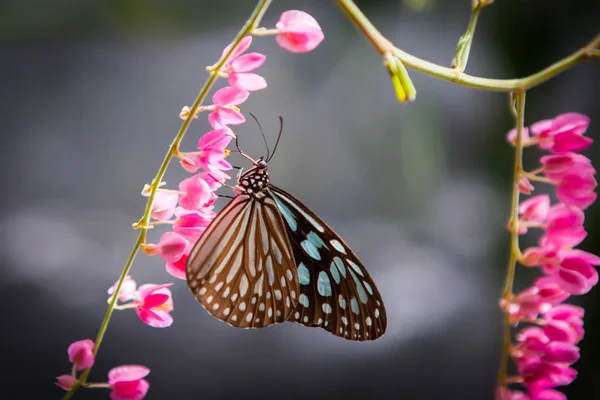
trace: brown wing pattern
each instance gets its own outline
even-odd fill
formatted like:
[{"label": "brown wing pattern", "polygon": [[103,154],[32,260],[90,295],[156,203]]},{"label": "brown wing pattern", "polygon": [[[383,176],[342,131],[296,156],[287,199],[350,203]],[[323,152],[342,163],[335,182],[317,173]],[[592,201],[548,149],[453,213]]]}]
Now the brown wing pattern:
[{"label": "brown wing pattern", "polygon": [[295,261],[282,217],[273,199],[261,193],[253,196],[242,194],[235,197],[215,218],[192,249],[187,264],[187,279],[188,285],[198,300],[211,315],[235,327],[248,328],[257,328],[283,322],[296,306],[300,292]]},{"label": "brown wing pattern", "polygon": [[356,255],[344,241],[326,224],[309,209],[288,193],[271,185],[270,189],[285,220],[288,234],[298,269],[298,278],[300,285],[300,296],[296,308],[289,317],[290,321],[313,327],[321,327],[335,335],[351,340],[363,341],[376,339],[384,334],[387,324],[386,312],[381,296],[368,272]]}]

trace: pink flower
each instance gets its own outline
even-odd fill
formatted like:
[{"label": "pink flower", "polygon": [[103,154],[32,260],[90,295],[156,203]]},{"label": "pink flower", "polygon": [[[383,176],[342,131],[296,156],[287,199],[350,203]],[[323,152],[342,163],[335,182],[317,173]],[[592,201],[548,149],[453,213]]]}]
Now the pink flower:
[{"label": "pink flower", "polygon": [[71,390],[71,389],[75,383],[75,379],[70,375],[65,374],[65,375],[58,376],[56,379],[57,379],[56,385],[63,389],[67,391]]},{"label": "pink flower", "polygon": [[214,104],[210,108],[214,110],[208,117],[209,122],[214,129],[220,129],[224,128],[228,125],[237,125],[247,121],[236,106],[245,102],[249,96],[249,92],[243,89],[230,86],[219,89],[214,95],[212,99]]},{"label": "pink flower", "polygon": [[[518,133],[516,128],[513,128],[507,133],[506,140],[511,144],[514,146],[516,143],[517,133]],[[522,143],[523,145],[527,145],[530,141],[529,133],[529,129],[525,127],[524,127],[522,131]]]},{"label": "pink flower", "polygon": [[211,204],[214,202],[213,193],[205,180],[196,175],[179,182],[179,191],[183,193],[179,198],[179,205],[188,210],[198,210]]},{"label": "pink flower", "polygon": [[551,277],[561,288],[570,293],[578,295],[587,293],[598,281],[598,274],[594,267],[600,264],[600,257],[581,250],[562,250],[558,253],[561,260],[559,264],[547,264],[543,265],[544,272]]},{"label": "pink flower", "polygon": [[[266,56],[259,53],[253,53],[243,54],[250,46],[252,42],[252,36],[246,36],[239,44],[225,65],[224,69],[229,75],[228,81],[231,86],[250,91],[263,89],[268,86],[264,78],[256,74],[250,72],[261,66],[266,61]],[[225,56],[232,46],[230,45],[224,49],[222,56]]]},{"label": "pink flower", "polygon": [[592,139],[581,136],[585,133],[589,124],[589,118],[584,115],[576,113],[566,113],[558,116],[551,120],[544,120],[531,125],[531,131],[539,140],[539,146],[544,149],[547,149],[555,153],[562,153],[582,150],[588,147],[592,143]]},{"label": "pink flower", "polygon": [[534,287],[538,289],[538,294],[540,298],[544,303],[549,304],[554,306],[561,303],[567,299],[571,294],[565,291],[551,278],[546,276],[542,276],[534,281]]},{"label": "pink flower", "polygon": [[587,234],[583,226],[584,220],[584,213],[580,208],[570,205],[560,203],[553,206],[548,212],[546,220],[546,231],[541,240],[543,247],[552,246],[556,248],[571,247],[581,243]]},{"label": "pink flower", "polygon": [[193,173],[200,169],[211,170],[228,170],[232,168],[230,164],[225,159],[227,153],[226,148],[228,144],[232,139],[233,134],[231,130],[222,128],[214,130],[207,133],[200,138],[198,145],[199,153],[188,153],[182,158],[180,162],[183,168],[187,171]]},{"label": "pink flower", "polygon": [[540,389],[542,390],[537,390],[533,391],[532,395],[531,400],[567,400],[567,396],[564,394],[558,391],[551,389]]},{"label": "pink flower", "polygon": [[544,334],[552,341],[564,342],[574,344],[578,343],[580,340],[579,336],[577,332],[568,322],[559,320],[551,320],[546,323],[543,329],[544,329]]},{"label": "pink flower", "polygon": [[526,195],[530,195],[533,190],[535,189],[534,187],[529,180],[525,177],[521,177],[518,181],[517,186],[517,190],[521,193]]},{"label": "pink flower", "polygon": [[150,370],[144,366],[134,365],[125,365],[111,369],[108,374],[108,382],[112,388],[110,395],[111,400],[140,400],[144,398],[148,391],[149,387],[149,382],[144,379],[150,372]]},{"label": "pink flower", "polygon": [[495,400],[532,400],[527,395],[522,392],[518,391],[512,391],[505,387],[498,387],[495,394]]},{"label": "pink flower", "polygon": [[572,364],[576,362],[580,357],[579,348],[571,343],[555,341],[550,341],[547,345],[545,349],[543,359],[545,362],[563,364]]},{"label": "pink flower", "polygon": [[166,264],[166,271],[172,276],[178,279],[186,280],[186,266],[188,258],[188,255],[183,255],[180,259],[174,262],[170,262]]},{"label": "pink flower", "polygon": [[189,252],[190,242],[176,232],[164,232],[160,238],[159,243],[155,244],[148,244],[143,247],[145,253],[149,255],[153,255],[157,254],[167,262],[172,262],[177,260],[185,253]]},{"label": "pink flower", "polygon": [[584,309],[580,307],[568,304],[561,304],[555,306],[544,314],[543,316],[546,321],[563,321],[569,324],[577,334],[579,340],[583,339],[584,335],[583,323]]},{"label": "pink flower", "polygon": [[223,186],[223,182],[228,179],[231,179],[228,175],[223,173],[219,171],[211,171],[209,172],[205,171],[197,174],[196,173],[196,177],[205,181],[208,185],[211,192],[214,192]]},{"label": "pink flower", "polygon": [[[132,276],[127,275],[124,280],[121,286],[118,297],[118,301],[123,302],[129,301],[134,299],[136,295],[136,288],[137,286],[135,281],[130,277]],[[118,280],[115,284],[108,289],[107,293],[112,296],[117,288]]]},{"label": "pink flower", "polygon": [[545,194],[534,196],[522,202],[519,206],[519,210],[518,210],[522,220],[526,221],[537,222],[544,222],[548,213],[550,209],[550,197]]},{"label": "pink flower", "polygon": [[281,32],[276,37],[276,41],[280,46],[289,51],[299,53],[311,51],[319,45],[324,38],[321,28],[316,20],[311,16],[304,12],[295,10],[291,10],[283,13],[275,27]]},{"label": "pink flower", "polygon": [[206,229],[214,216],[214,212],[211,210],[203,210],[202,212],[190,211],[180,208],[178,208],[176,212],[177,218],[174,223],[173,230],[184,237],[190,242],[195,242]]},{"label": "pink flower", "polygon": [[178,194],[169,192],[157,191],[152,205],[151,212],[151,216],[155,219],[161,221],[167,221],[173,216],[174,210],[177,204],[178,198]]},{"label": "pink flower", "polygon": [[559,201],[584,209],[588,207],[595,202],[597,195],[594,190],[597,185],[596,181],[592,175],[585,173],[572,173],[563,177],[558,184],[556,195]]},{"label": "pink flower", "polygon": [[69,358],[70,362],[74,364],[75,368],[79,371],[92,367],[94,363],[94,357],[93,350],[95,345],[93,341],[89,339],[78,341],[71,344],[68,349]]},{"label": "pink flower", "polygon": [[157,327],[161,328],[170,326],[173,322],[173,318],[170,314],[173,308],[171,291],[167,288],[172,285],[172,283],[159,285],[149,284],[142,285],[138,290],[138,295],[136,313],[142,322],[152,327]]},{"label": "pink flower", "polygon": [[595,171],[589,159],[581,154],[573,153],[564,153],[566,154],[543,156],[541,159],[542,168],[547,178],[558,182],[569,174],[590,175],[594,175]]},{"label": "pink flower", "polygon": [[547,303],[540,294],[540,290],[536,287],[531,287],[522,291],[513,298],[504,308],[509,315],[512,322],[516,323],[520,321],[530,321],[535,319],[540,314],[551,309],[551,304]]}]

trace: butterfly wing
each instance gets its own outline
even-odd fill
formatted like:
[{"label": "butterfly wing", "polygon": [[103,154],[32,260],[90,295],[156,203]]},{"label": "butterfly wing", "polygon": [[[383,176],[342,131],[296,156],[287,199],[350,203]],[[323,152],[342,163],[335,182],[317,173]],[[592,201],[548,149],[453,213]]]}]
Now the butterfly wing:
[{"label": "butterfly wing", "polygon": [[256,328],[284,322],[296,305],[299,292],[299,285],[296,272],[296,266],[283,219],[274,201],[270,196],[239,194],[217,215],[192,249],[187,262],[186,271],[188,285],[198,300],[211,315],[235,327]]},{"label": "butterfly wing", "polygon": [[385,332],[387,324],[386,311],[381,297],[371,277],[356,255],[333,230],[303,204],[286,192],[271,185],[270,190],[284,219],[298,269],[298,278],[300,285],[300,294],[297,306],[290,316],[289,321],[295,322],[314,327],[322,327],[333,334],[347,339],[360,341],[377,339]]}]

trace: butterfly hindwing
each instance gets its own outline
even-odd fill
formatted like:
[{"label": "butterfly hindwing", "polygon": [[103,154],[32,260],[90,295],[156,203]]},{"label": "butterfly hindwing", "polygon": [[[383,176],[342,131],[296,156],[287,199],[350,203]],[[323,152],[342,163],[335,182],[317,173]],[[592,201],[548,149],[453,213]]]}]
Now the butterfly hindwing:
[{"label": "butterfly hindwing", "polygon": [[287,231],[296,262],[300,292],[298,303],[288,320],[308,326],[321,327],[335,335],[352,340],[373,340],[384,334],[387,324],[386,313],[381,296],[367,271],[356,255],[334,231],[310,210],[291,195],[276,187],[270,185],[270,192],[276,202],[286,224]]},{"label": "butterfly hindwing", "polygon": [[295,261],[282,217],[273,199],[268,195],[254,196],[239,193],[214,219],[195,245],[188,258],[186,271],[188,285],[198,300],[211,315],[235,327],[255,328],[283,322],[296,306],[299,289]]}]

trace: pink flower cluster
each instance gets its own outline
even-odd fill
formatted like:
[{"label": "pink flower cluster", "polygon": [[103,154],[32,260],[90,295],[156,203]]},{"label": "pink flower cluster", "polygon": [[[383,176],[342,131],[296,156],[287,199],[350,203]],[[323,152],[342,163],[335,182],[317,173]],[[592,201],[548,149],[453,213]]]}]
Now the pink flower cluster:
[{"label": "pink flower cluster", "polygon": [[[110,370],[108,374],[108,383],[101,383],[87,384],[91,387],[101,387],[111,389],[110,398],[113,400],[140,400],[144,398],[149,388],[149,382],[143,378],[149,374],[150,370],[146,367],[134,365],[123,365]],[[70,390],[76,384],[77,380],[76,372],[93,367],[95,359],[93,352],[95,345],[92,340],[87,339],[74,342],[69,346],[68,351],[69,359],[73,366],[72,374],[67,374],[57,377],[56,385],[65,390]]]},{"label": "pink flower cluster", "polygon": [[[182,168],[193,175],[181,181],[176,190],[162,189],[163,183],[155,182],[158,186],[150,209],[151,225],[170,224],[173,230],[162,234],[158,242],[144,244],[140,247],[147,255],[157,255],[165,261],[167,272],[175,278],[186,280],[186,264],[190,251],[216,214],[213,209],[217,196],[216,192],[230,176],[226,173],[233,168],[225,158],[229,153],[227,146],[236,135],[229,126],[243,124],[246,120],[238,107],[248,99],[250,92],[266,88],[268,84],[263,77],[253,72],[265,62],[266,56],[257,52],[247,53],[252,41],[252,36],[247,36],[240,41],[218,74],[227,77],[229,86],[217,90],[213,96],[211,105],[200,107],[192,118],[197,119],[200,112],[209,110],[208,121],[213,129],[202,136],[193,152],[175,152]],[[141,321],[152,327],[168,327],[174,322],[170,313],[174,307],[169,287],[173,284],[144,284],[139,287],[130,276],[126,276],[117,292],[117,282],[108,291],[110,303],[116,295],[114,310],[134,309]],[[258,29],[252,32],[257,35],[277,34],[276,40],[279,45],[292,52],[307,52],[317,47],[324,37],[320,27],[316,20],[304,12],[292,10],[283,13],[275,29]],[[108,383],[92,384],[84,383],[86,387],[104,387],[112,389],[110,396],[112,400],[141,400],[149,390],[149,383],[143,378],[151,372],[144,366],[125,365],[111,370],[108,375]],[[73,343],[68,350],[70,360],[73,364],[72,374],[57,377],[57,385],[69,391],[77,382],[76,371],[91,368],[94,363],[94,344],[90,339]],[[189,118],[190,108],[185,106],[179,115],[183,119]],[[146,184],[141,195],[149,196],[152,188]],[[223,50],[222,57],[226,56],[231,50],[231,44]]]},{"label": "pink flower cluster", "polygon": [[[114,309],[121,309],[133,308],[142,322],[152,327],[156,327],[160,328],[169,326],[173,323],[173,319],[170,313],[173,309],[172,295],[168,287],[172,286],[172,283],[156,285],[157,284],[146,284],[136,288],[136,282],[129,276],[126,277],[117,296],[117,302]],[[115,283],[108,291],[110,301],[116,289],[117,283]]]},{"label": "pink flower cluster", "polygon": [[[524,131],[523,146],[536,145],[552,154],[541,157],[541,167],[533,172],[524,173],[517,187],[522,193],[529,194],[535,189],[531,181],[547,182],[555,186],[558,203],[551,205],[550,195],[542,194],[531,197],[521,202],[519,209],[518,233],[523,235],[531,228],[540,228],[542,232],[537,246],[526,249],[519,258],[519,262],[525,267],[539,267],[543,275],[536,280],[533,285],[501,304],[513,324],[528,323],[516,336],[516,342],[510,351],[519,376],[515,379],[524,386],[527,393],[512,391],[504,387],[498,389],[497,400],[558,400],[567,399],[565,395],[553,388],[570,384],[578,373],[570,366],[579,359],[578,343],[583,337],[583,308],[562,303],[570,296],[587,293],[598,281],[598,274],[594,266],[600,265],[600,257],[574,248],[584,240],[587,234],[584,228],[584,210],[596,200],[594,170],[590,160],[577,152],[591,146],[592,140],[583,136],[589,124],[589,117],[575,113],[561,114],[554,119],[537,122]],[[508,135],[509,142],[514,143],[517,131],[513,129]]]}]

